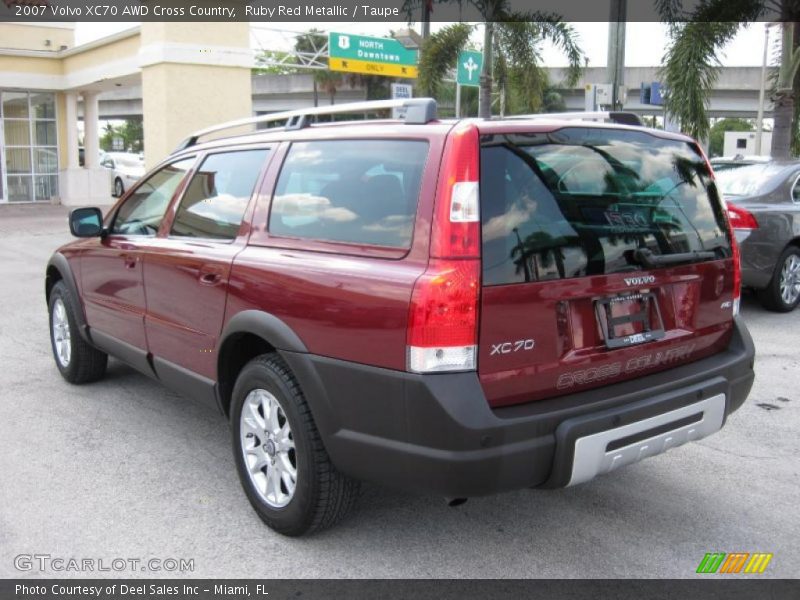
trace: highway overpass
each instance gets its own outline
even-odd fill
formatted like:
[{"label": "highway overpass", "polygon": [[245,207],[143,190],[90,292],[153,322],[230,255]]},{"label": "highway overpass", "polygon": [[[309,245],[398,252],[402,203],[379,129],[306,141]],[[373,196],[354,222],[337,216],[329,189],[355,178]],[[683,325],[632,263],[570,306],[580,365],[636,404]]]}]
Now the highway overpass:
[{"label": "highway overpass", "polygon": [[[711,94],[710,117],[735,117],[754,118],[757,112],[761,71],[760,67],[726,67],[721,70],[720,76]],[[310,72],[290,75],[252,75],[253,110],[258,113],[307,107],[313,105],[313,76]],[[130,86],[103,93],[100,97],[100,118],[105,119],[121,119],[142,115],[141,86]],[[548,68],[551,82],[562,94],[569,110],[584,110],[584,85],[592,83],[605,83],[607,70],[603,67],[590,67],[585,70],[582,78],[574,87],[567,87],[559,83],[564,80],[565,70],[560,68]],[[625,72],[625,81],[628,93],[624,108],[641,114],[662,114],[662,107],[639,104],[639,84],[658,81],[658,67],[626,67]],[[358,87],[351,87],[345,84],[336,93],[335,102],[340,103],[365,99],[365,89]],[[319,104],[326,104],[331,101],[325,92],[318,91]],[[772,105],[768,98],[764,116],[771,117]]]}]

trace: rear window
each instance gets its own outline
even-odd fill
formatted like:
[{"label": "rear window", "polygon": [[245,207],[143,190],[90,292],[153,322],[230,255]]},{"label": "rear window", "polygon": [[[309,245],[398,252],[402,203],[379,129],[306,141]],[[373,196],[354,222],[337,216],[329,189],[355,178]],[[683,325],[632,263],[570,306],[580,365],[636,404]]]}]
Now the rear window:
[{"label": "rear window", "polygon": [[428,150],[428,142],[408,140],[339,140],[294,143],[286,158],[277,183],[269,223],[269,230],[272,234],[329,241],[402,248],[409,248],[419,194],[421,178]]},{"label": "rear window", "polygon": [[690,144],[658,138],[644,132],[578,127],[545,133],[495,135],[483,137],[481,155],[481,207],[484,285],[571,278],[638,270],[644,268],[633,260],[635,249],[646,248],[658,256],[696,251],[714,251],[721,258],[731,255],[721,205],[710,197],[713,192],[705,161]]},{"label": "rear window", "polygon": [[785,175],[785,166],[774,164],[744,166],[736,169],[730,169],[719,173],[717,179],[717,188],[722,196],[753,196],[768,192],[776,187],[782,180],[781,175]]}]

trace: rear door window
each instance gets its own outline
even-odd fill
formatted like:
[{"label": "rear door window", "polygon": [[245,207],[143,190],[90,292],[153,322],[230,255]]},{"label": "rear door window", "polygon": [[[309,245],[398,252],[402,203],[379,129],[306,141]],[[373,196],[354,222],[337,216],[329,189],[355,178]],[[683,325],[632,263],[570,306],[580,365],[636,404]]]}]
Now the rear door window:
[{"label": "rear door window", "polygon": [[485,285],[493,285],[567,278],[641,270],[633,255],[638,248],[650,249],[655,256],[696,251],[713,251],[720,259],[731,255],[725,221],[703,157],[688,143],[659,138],[644,132],[609,129],[575,127],[547,133],[493,135],[483,138],[481,154],[481,211]]},{"label": "rear door window", "polygon": [[261,149],[208,155],[194,174],[179,204],[170,234],[172,236],[224,240],[233,240],[237,236],[244,214],[269,150]]},{"label": "rear door window", "polygon": [[338,140],[293,143],[286,158],[276,185],[269,223],[269,232],[274,235],[399,248],[409,248],[428,146],[427,142],[410,140]]}]

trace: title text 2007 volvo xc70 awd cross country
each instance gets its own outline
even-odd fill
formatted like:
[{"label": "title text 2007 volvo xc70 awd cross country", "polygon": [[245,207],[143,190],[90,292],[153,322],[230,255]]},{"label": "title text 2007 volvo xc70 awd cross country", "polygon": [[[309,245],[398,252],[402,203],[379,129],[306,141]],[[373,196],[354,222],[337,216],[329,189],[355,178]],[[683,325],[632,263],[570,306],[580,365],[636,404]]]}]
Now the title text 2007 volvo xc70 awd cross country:
[{"label": "title text 2007 volvo xc70 awd cross country", "polygon": [[[214,406],[231,421],[235,460],[246,495],[264,522],[283,534],[300,535],[337,522],[353,504],[362,479],[459,499],[520,488],[568,486],[716,432],[747,397],[753,381],[754,347],[738,313],[740,281],[737,250],[705,156],[691,138],[643,128],[574,118],[438,121],[432,99],[406,100],[404,119],[318,123],[322,109],[256,118],[255,122],[285,119],[285,126],[200,143],[229,124],[198,132],[129,191],[103,219],[98,208],[73,210],[70,230],[81,239],[56,251],[45,274],[52,344],[58,370],[72,384],[102,378],[110,354],[188,396]],[[373,112],[400,105],[399,100],[332,107],[327,112]]]}]

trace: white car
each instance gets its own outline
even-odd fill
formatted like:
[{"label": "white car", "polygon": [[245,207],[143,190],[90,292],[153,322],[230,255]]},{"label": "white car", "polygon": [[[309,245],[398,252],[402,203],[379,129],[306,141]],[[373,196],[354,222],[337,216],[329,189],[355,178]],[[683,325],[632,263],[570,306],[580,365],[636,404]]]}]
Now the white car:
[{"label": "white car", "polygon": [[109,152],[102,157],[101,166],[112,170],[113,174],[112,192],[115,197],[120,197],[137,181],[145,174],[145,164],[142,156],[133,153]]}]

